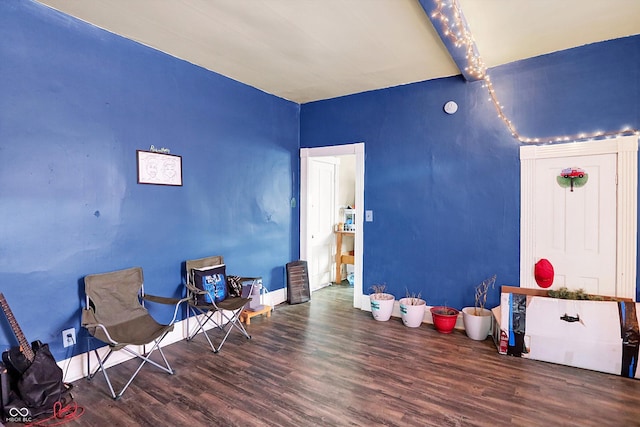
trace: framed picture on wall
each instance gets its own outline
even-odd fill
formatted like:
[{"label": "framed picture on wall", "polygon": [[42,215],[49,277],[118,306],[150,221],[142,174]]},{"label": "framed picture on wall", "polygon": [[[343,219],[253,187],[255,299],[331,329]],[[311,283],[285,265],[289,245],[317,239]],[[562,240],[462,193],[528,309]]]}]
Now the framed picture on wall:
[{"label": "framed picture on wall", "polygon": [[182,186],[182,160],[181,156],[141,150],[137,150],[137,158],[138,180],[138,184],[154,184],[159,185]]}]

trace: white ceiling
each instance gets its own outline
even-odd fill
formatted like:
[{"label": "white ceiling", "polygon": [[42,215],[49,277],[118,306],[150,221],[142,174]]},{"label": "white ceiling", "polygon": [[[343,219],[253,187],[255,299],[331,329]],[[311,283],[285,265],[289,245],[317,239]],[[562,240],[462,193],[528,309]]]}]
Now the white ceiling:
[{"label": "white ceiling", "polygon": [[[43,3],[92,24],[283,98],[300,103],[459,74],[458,70],[418,0],[37,0]],[[640,34],[640,0],[457,0],[475,39],[480,54],[488,68],[522,59],[599,41]]]}]

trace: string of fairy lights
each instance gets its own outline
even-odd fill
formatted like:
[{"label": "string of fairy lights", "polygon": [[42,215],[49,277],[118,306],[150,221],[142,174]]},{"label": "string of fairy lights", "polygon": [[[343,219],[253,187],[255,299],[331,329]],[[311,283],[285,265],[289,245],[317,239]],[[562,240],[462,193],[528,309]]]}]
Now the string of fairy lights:
[{"label": "string of fairy lights", "polygon": [[464,49],[467,66],[464,71],[470,76],[483,81],[483,85],[488,91],[490,100],[494,106],[500,119],[504,122],[514,138],[524,144],[535,144],[584,141],[602,139],[628,135],[640,135],[640,130],[628,126],[616,131],[602,131],[586,132],[570,135],[565,135],[546,138],[532,138],[522,136],[504,113],[504,109],[498,99],[486,66],[477,49],[474,38],[466,24],[459,6],[457,0],[436,0],[436,9],[431,16],[441,22],[443,35],[448,38],[455,47]]}]

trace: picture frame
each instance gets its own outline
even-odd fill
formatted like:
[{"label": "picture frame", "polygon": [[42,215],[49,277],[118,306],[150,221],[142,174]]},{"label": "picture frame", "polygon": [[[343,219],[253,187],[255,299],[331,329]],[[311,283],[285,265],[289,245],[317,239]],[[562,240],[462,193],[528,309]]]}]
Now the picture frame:
[{"label": "picture frame", "polygon": [[164,185],[173,186],[182,186],[182,157],[177,155],[141,150],[137,150],[137,168],[138,184],[145,184]]}]

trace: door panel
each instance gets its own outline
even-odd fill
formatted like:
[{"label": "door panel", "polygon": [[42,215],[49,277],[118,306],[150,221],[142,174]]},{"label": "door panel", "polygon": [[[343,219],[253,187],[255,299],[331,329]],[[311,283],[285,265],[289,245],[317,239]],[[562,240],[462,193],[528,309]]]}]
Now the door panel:
[{"label": "door panel", "polygon": [[[554,265],[555,275],[553,289],[565,286],[571,289],[583,289],[589,293],[604,295],[615,295],[616,291],[616,154],[611,154],[585,156],[539,159],[535,161],[534,194],[535,224],[534,239],[535,244],[534,251],[536,259],[546,258]],[[589,179],[583,187],[564,187],[559,184],[557,179],[562,169],[570,166],[578,166],[586,171]]]},{"label": "door panel", "polygon": [[333,159],[311,159],[309,169],[311,190],[309,191],[310,205],[309,219],[310,225],[311,247],[312,253],[310,257],[309,276],[311,291],[315,290],[331,282],[331,276],[333,256],[332,251],[334,240],[333,225],[335,221],[335,191],[336,165]]}]

